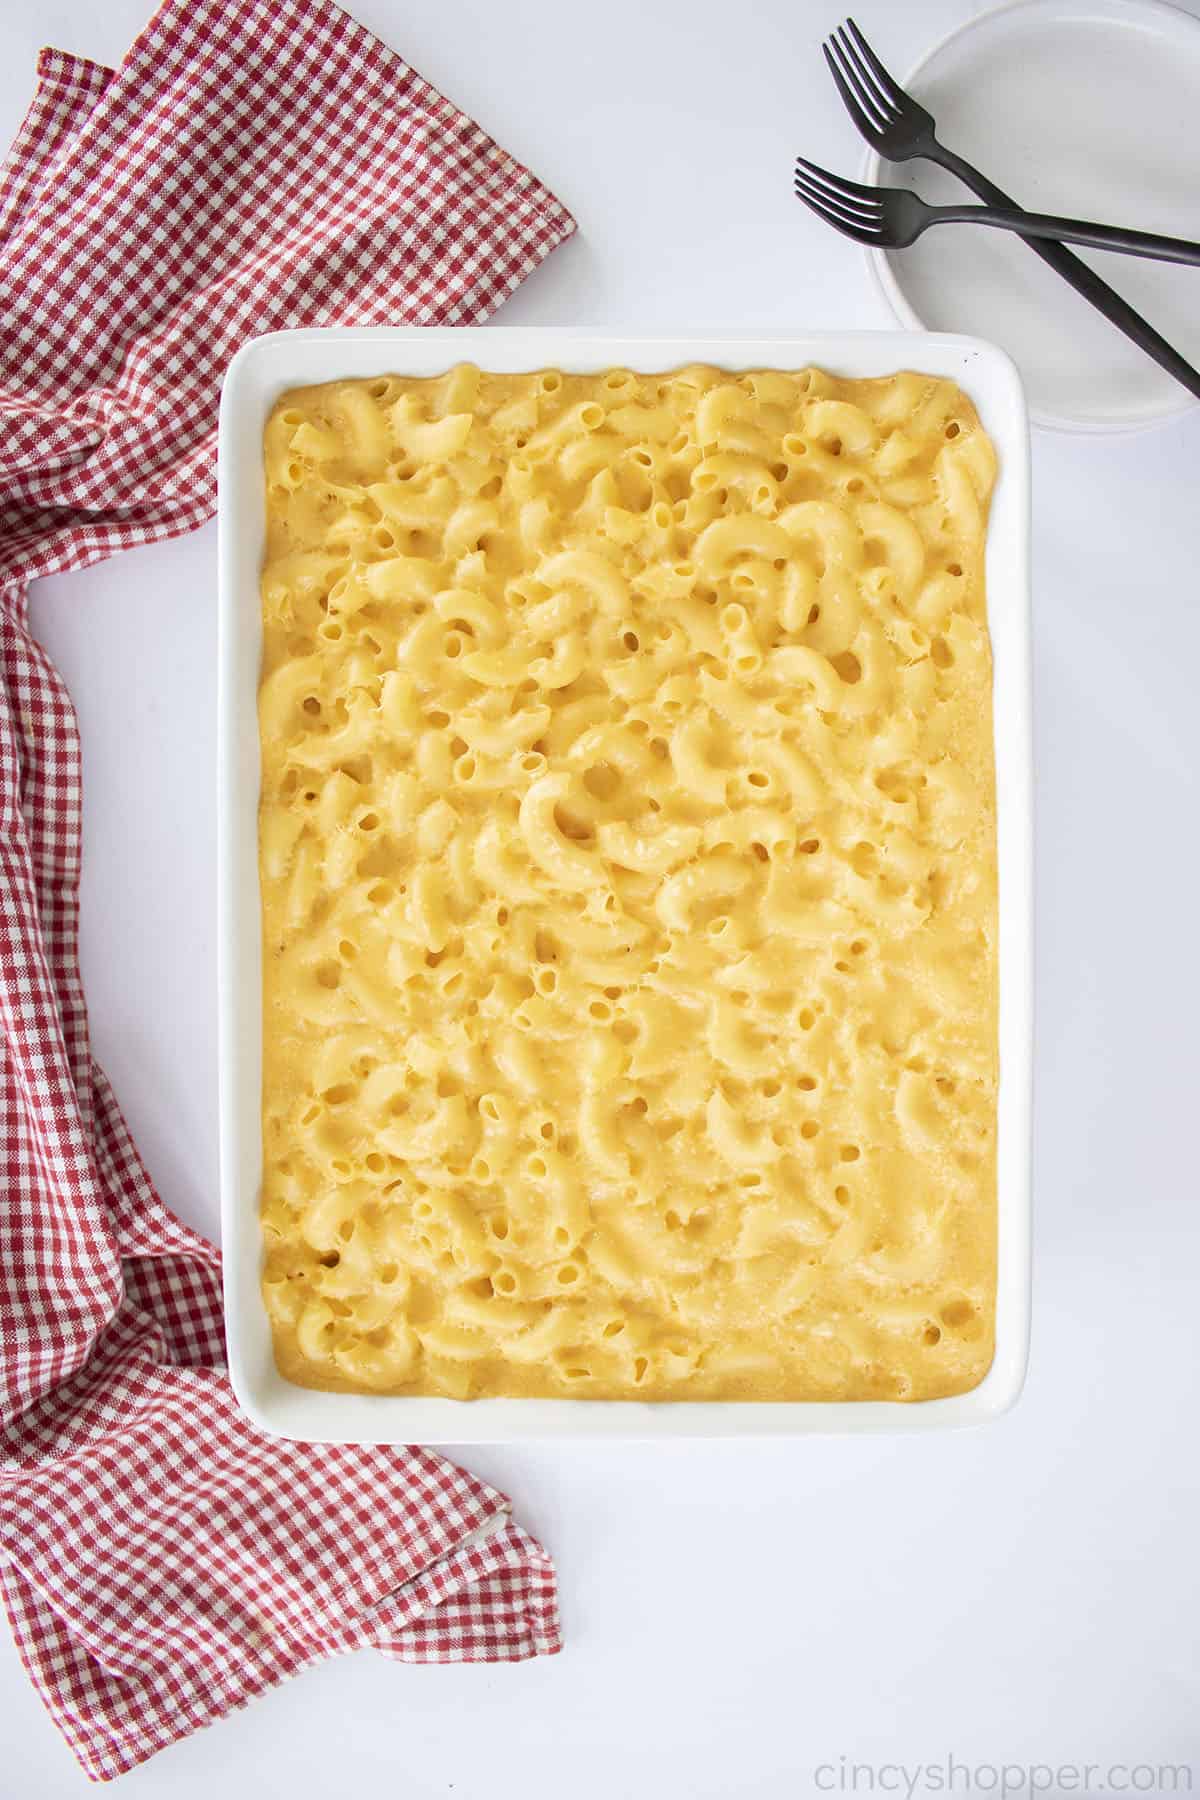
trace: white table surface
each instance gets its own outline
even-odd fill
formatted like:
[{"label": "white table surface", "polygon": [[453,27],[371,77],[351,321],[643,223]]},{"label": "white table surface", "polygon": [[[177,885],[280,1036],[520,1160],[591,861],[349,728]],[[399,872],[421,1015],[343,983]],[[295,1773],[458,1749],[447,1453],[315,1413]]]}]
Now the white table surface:
[{"label": "white table surface", "polygon": [[[851,1789],[841,1762],[1102,1765],[1041,1791],[1103,1792],[1109,1764],[1189,1763],[1200,1791],[1197,1298],[1197,932],[1200,619],[1196,542],[1200,413],[1146,436],[1102,440],[1037,436],[1034,448],[1038,831],[1037,1282],[1031,1377],[1018,1409],[994,1425],[950,1436],[757,1444],[474,1449],[462,1459],[504,1487],[559,1562],[567,1648],[561,1657],[510,1668],[407,1668],[367,1653],[322,1666],[124,1779],[128,1799],[321,1800],[351,1792],[465,1800],[778,1797]],[[788,197],[787,168],[796,148],[850,170],[860,154],[816,52],[838,9],[808,0],[425,0],[357,0],[356,12],[559,191],[581,227],[501,314],[507,323],[836,327],[890,325],[856,248],[809,222]],[[83,955],[95,1041],[162,1192],[184,1217],[211,1233],[217,1223],[214,911],[215,531],[211,528],[39,586],[32,618],[72,689],[82,722],[86,778]],[[0,10],[0,136],[16,128],[42,42],[115,60],[144,20],[144,0],[10,0]],[[0,1797],[31,1800],[89,1791],[37,1701],[0,1626]],[[898,66],[976,7],[968,0],[877,1],[861,22]],[[879,1770],[878,1791],[905,1791],[901,1776]]]}]

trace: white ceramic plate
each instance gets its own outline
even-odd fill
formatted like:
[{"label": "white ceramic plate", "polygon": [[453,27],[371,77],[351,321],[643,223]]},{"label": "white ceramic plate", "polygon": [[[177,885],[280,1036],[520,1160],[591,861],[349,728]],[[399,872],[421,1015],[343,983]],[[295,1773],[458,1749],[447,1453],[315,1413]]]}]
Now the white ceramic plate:
[{"label": "white ceramic plate", "polygon": [[[219,582],[218,855],[220,1175],[228,1349],[233,1388],[244,1410],[266,1431],[317,1442],[504,1442],[553,1437],[671,1438],[917,1430],[978,1422],[1002,1412],[1015,1400],[1024,1378],[1028,1338],[1032,875],[1028,431],[1019,377],[1008,357],[976,339],[901,332],[764,337],[703,335],[658,338],[588,334],[560,328],[324,330],[275,334],[250,343],[233,359],[223,388],[219,438]],[[320,1393],[289,1384],[275,1370],[266,1313],[260,1295],[261,938],[257,843],[259,741],[256,702],[261,643],[258,581],[264,541],[263,426],[277,395],[293,385],[392,372],[423,376],[439,373],[462,359],[501,373],[555,366],[571,372],[598,372],[617,364],[650,373],[698,360],[733,369],[822,365],[846,376],[874,376],[909,367],[956,379],[973,400],[997,448],[1001,470],[992,508],[986,563],[994,671],[1000,891],[1000,1051],[997,1328],[995,1360],[985,1380],[969,1394],[920,1403],[659,1403],[526,1399],[457,1400]]]},{"label": "white ceramic plate", "polygon": [[[1200,239],[1200,19],[1156,0],[1019,0],[964,25],[925,57],[902,83],[933,113],[941,142],[964,156],[1028,209]],[[1179,415],[1198,403],[1010,233],[955,225],[932,229],[909,250],[867,254],[896,315],[909,326],[979,333],[1006,348],[1021,370],[1034,422],[1056,428],[1097,431],[1137,428]],[[1200,270],[1083,249],[1078,253],[1195,365],[1200,368]],[[872,153],[868,180],[912,187],[934,203],[971,200],[957,179],[928,163],[884,164]]]}]

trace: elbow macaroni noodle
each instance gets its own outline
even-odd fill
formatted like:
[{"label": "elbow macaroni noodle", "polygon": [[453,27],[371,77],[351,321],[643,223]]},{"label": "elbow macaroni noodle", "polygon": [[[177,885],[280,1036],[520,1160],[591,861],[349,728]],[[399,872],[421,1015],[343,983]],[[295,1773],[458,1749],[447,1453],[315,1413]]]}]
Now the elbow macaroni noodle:
[{"label": "elbow macaroni noodle", "polygon": [[263,1288],[281,1371],[306,1386],[395,1393],[675,1399],[917,1399],[959,1392],[979,1382],[992,1359],[995,1273],[996,897],[990,660],[982,567],[994,451],[958,388],[919,374],[852,382],[817,371],[489,375],[463,365],[436,380],[347,381],[285,394],[268,422],[260,843],[264,925]]}]

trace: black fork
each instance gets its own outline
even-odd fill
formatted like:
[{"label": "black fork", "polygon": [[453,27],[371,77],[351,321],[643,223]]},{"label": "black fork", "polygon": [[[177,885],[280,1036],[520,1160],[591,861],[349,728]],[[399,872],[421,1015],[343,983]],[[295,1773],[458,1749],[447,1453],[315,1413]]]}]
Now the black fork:
[{"label": "black fork", "polygon": [[1200,243],[1057,216],[1027,213],[1020,210],[972,205],[930,206],[909,189],[850,181],[798,156],[794,174],[794,193],[827,223],[858,242],[882,248],[910,247],[929,227],[943,223],[967,223],[1007,230],[1024,236],[1084,244],[1127,254],[1195,265],[1200,264]]},{"label": "black fork", "polygon": [[[845,105],[861,135],[888,161],[901,162],[921,157],[947,169],[990,206],[1012,208],[1020,204],[989,180],[982,172],[938,141],[933,116],[900,87],[877,56],[852,18],[846,20],[823,46],[825,57]],[[1141,315],[1085,263],[1058,242],[1026,239],[1028,246],[1119,329],[1192,393],[1200,398],[1200,374]]]}]

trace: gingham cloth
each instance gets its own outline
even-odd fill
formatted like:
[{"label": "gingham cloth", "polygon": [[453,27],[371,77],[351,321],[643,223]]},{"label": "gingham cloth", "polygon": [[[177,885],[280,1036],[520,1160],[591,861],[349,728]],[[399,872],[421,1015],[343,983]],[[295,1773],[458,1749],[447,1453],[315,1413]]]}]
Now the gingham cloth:
[{"label": "gingham cloth", "polygon": [[296,324],[480,322],[575,227],[568,212],[479,129],[328,0],[169,0],[115,72],[53,50],[40,57],[38,93],[0,176],[0,1358],[0,1583],[22,1657],[49,1710],[89,1776],[111,1778],[319,1657],[370,1645],[405,1660],[514,1660],[559,1648],[553,1567],[541,1547],[510,1520],[504,1496],[426,1451],[299,1446],[259,1435],[238,1413],[225,1375],[217,1249],[177,1222],[156,1195],[90,1047],[76,956],[81,787],[75,714],[59,677],[26,628],[26,587],[30,577],[83,566],[120,548],[192,529],[213,512],[218,384],[232,352],[251,335]]}]

